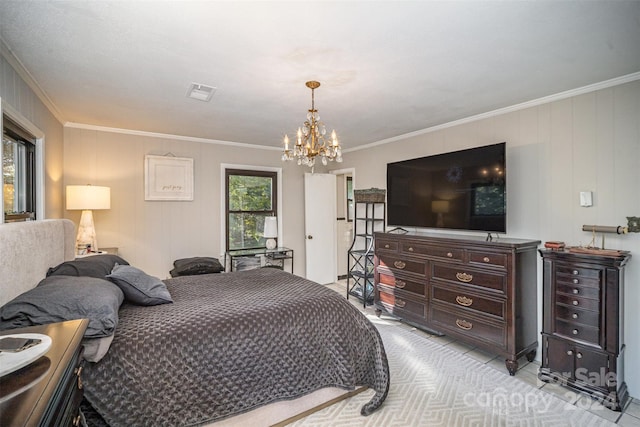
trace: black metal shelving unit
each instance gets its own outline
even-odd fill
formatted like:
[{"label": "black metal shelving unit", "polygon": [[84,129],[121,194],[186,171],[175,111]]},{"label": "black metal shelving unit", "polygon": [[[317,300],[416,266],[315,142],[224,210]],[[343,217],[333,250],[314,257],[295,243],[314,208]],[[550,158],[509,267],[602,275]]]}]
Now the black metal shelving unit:
[{"label": "black metal shelving unit", "polygon": [[354,206],[354,237],[348,253],[347,299],[351,296],[361,299],[365,308],[368,304],[373,304],[374,294],[374,232],[385,232],[386,214],[383,192],[381,201],[362,201],[372,198],[366,194],[360,198],[356,190]]}]

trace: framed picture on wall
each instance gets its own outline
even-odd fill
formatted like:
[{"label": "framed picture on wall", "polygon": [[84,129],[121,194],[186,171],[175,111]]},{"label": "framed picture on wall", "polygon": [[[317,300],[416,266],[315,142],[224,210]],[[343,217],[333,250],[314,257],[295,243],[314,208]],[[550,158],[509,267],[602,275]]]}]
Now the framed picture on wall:
[{"label": "framed picture on wall", "polygon": [[170,156],[145,155],[145,200],[174,201],[192,201],[194,192],[193,159]]}]

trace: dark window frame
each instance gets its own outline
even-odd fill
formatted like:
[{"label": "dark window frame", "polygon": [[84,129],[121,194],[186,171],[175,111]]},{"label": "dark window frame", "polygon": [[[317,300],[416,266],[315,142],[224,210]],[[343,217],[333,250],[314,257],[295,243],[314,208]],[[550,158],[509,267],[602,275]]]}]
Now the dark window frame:
[{"label": "dark window frame", "polygon": [[[36,199],[36,137],[24,129],[5,115],[3,115],[3,140],[7,139],[12,143],[21,145],[25,150],[25,156],[24,163],[25,171],[24,194],[20,195],[24,198],[24,204],[25,208],[24,211],[7,213],[3,208],[4,222],[11,222],[31,220],[36,220],[36,210],[37,206]],[[3,177],[2,182],[4,187],[4,151],[3,154]]]},{"label": "dark window frame", "polygon": [[[277,171],[245,169],[238,169],[230,168],[225,170],[225,251],[234,250],[237,249],[230,249],[230,232],[229,228],[230,224],[230,214],[243,213],[268,214],[264,216],[278,216],[277,204],[278,196],[278,175]],[[270,178],[272,181],[271,210],[262,210],[258,211],[248,210],[229,210],[229,180],[231,176],[250,176]],[[266,248],[266,246],[256,246],[258,247],[242,248],[243,249],[255,249]]]}]

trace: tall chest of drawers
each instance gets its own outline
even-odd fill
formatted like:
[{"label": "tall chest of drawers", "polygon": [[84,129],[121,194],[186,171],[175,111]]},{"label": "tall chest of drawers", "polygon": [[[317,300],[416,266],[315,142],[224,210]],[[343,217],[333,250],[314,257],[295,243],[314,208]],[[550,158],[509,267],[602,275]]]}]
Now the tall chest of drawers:
[{"label": "tall chest of drawers", "polygon": [[562,251],[540,250],[543,261],[543,317],[542,346],[543,354],[539,377],[543,381],[559,383],[572,389],[592,396],[611,409],[620,411],[629,396],[624,379],[624,341],[623,318],[624,268],[630,257],[630,253],[622,252],[617,256],[603,256]]},{"label": "tall chest of drawers", "polygon": [[518,359],[523,356],[533,361],[537,348],[537,270],[536,249],[541,241],[514,239],[500,239],[487,242],[483,236],[466,236],[420,233],[395,234],[391,233],[375,233],[375,304],[378,314],[384,311],[426,330],[444,334],[504,357],[507,369],[512,376],[518,368]]}]

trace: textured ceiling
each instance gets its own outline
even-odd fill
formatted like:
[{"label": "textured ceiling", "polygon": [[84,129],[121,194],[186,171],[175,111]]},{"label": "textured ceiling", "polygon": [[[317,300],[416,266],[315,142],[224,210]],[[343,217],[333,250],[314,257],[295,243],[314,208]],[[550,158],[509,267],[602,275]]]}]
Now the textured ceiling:
[{"label": "textured ceiling", "polygon": [[[220,1],[66,1],[0,0],[0,37],[50,99],[62,121],[278,147],[285,132],[292,136],[310,108],[311,94],[304,84],[308,80],[318,80],[323,84],[316,92],[316,107],[329,129],[335,128],[345,148],[352,148],[640,71],[640,1],[422,1],[330,2]],[[186,97],[186,91],[193,81],[218,88],[209,104]]]}]

